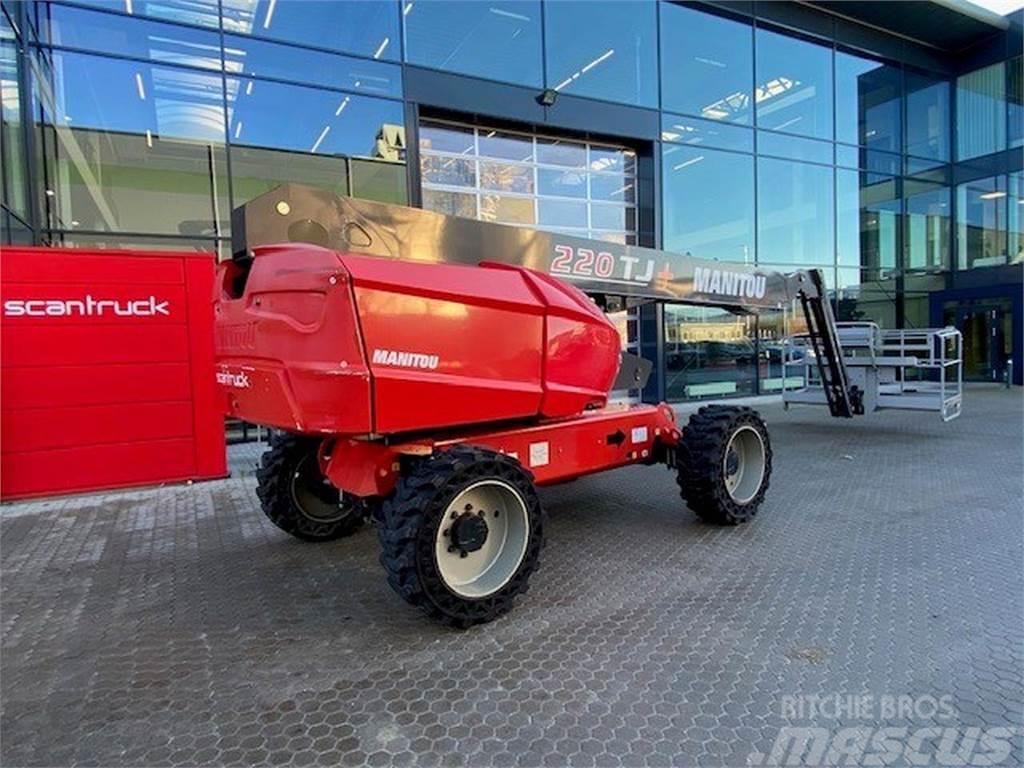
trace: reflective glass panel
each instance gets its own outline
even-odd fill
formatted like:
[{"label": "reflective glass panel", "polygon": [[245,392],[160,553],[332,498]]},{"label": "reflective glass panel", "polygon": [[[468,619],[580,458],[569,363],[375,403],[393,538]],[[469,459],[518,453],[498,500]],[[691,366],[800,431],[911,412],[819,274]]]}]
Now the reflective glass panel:
[{"label": "reflective glass panel", "polygon": [[749,152],[754,152],[754,132],[749,128],[728,124],[718,121],[664,114],[662,118],[661,139],[665,141],[694,146],[703,146]]},{"label": "reflective glass panel", "polygon": [[1009,173],[1008,182],[1008,252],[1010,263],[1017,264],[1024,262],[1024,172]]},{"label": "reflective glass panel", "polygon": [[47,5],[49,24],[44,27],[47,32],[48,42],[56,45],[141,58],[161,63],[220,70],[221,62],[219,35],[215,32],[136,18],[132,16],[104,13],[59,5]]},{"label": "reflective glass panel", "polygon": [[423,66],[494,80],[538,87],[543,87],[541,37],[541,4],[533,0],[494,0],[486,3],[473,0],[405,0],[403,4],[407,62]]},{"label": "reflective glass panel", "polygon": [[956,115],[957,159],[968,159],[1000,151],[1006,148],[1006,119],[1007,111],[1005,64],[1000,63],[980,69],[958,78],[956,86]]},{"label": "reflective glass panel", "polygon": [[834,259],[833,228],[833,168],[768,158],[758,158],[758,263],[832,264]]},{"label": "reflective glass panel", "polygon": [[404,120],[402,106],[398,102],[321,90],[309,87],[238,78],[227,78],[227,92],[230,136],[233,144],[294,150],[298,152],[326,156],[339,154],[374,157],[381,157],[384,150],[377,141],[377,136],[385,126],[397,126],[400,130]]},{"label": "reflective glass panel", "polygon": [[[146,16],[185,24],[218,28],[218,0],[126,0],[76,0],[79,4],[92,6],[110,11],[131,15]],[[253,6],[252,0],[239,0],[240,3]],[[227,4],[231,0],[224,0]]]},{"label": "reflective glass panel", "polygon": [[836,108],[836,140],[891,152],[899,152],[901,147],[901,83],[902,73],[899,67],[838,51],[835,58]]},{"label": "reflective glass panel", "polygon": [[1010,201],[1006,186],[1006,176],[997,176],[974,181],[957,186],[958,252],[958,267],[962,269],[1002,265],[1008,262],[1007,244],[1008,200],[1011,207],[1021,208],[1016,199]]},{"label": "reflective glass panel", "polygon": [[950,84],[946,81],[908,70],[906,74],[906,111],[907,117],[906,140],[906,151],[909,155],[943,161],[948,161],[950,156],[950,107],[949,100]]},{"label": "reflective glass panel", "polygon": [[573,2],[548,2],[544,4],[546,49],[547,85],[556,91],[641,106],[657,106],[658,85],[657,80],[656,3],[635,3],[629,0],[577,0]]},{"label": "reflective glass panel", "polygon": [[349,158],[349,171],[352,193],[355,197],[405,205],[408,201],[407,177],[405,164],[375,160]]},{"label": "reflective glass panel", "polygon": [[385,1],[341,2],[334,0],[223,0],[224,30],[229,33],[268,38],[357,54],[381,60],[396,60],[400,58],[398,3]]},{"label": "reflective glass panel", "polygon": [[950,191],[948,187],[906,179],[904,183],[904,268],[909,269],[948,269],[950,248]]},{"label": "reflective glass panel", "polygon": [[27,162],[26,151],[22,135],[22,124],[20,104],[20,91],[18,77],[18,49],[13,29],[8,24],[6,15],[0,12],[0,111],[0,153],[2,202],[12,210],[22,216],[26,215],[26,186]]},{"label": "reflective glass panel", "polygon": [[661,58],[662,104],[665,109],[714,120],[753,125],[752,94],[753,90],[752,29],[750,25],[725,19],[700,11],[663,2],[660,7],[661,23]]},{"label": "reflective glass panel", "polygon": [[344,89],[372,96],[401,96],[401,71],[398,65],[304,49],[237,36],[227,35],[225,39],[225,67],[228,74],[281,79]]},{"label": "reflective glass panel", "polygon": [[[49,129],[45,134],[46,202],[50,228],[209,236],[223,234],[230,214],[227,190],[222,79],[219,74],[64,52],[52,52],[52,81],[37,83]],[[50,94],[62,95],[56,104]]]},{"label": "reflective glass panel", "polygon": [[827,164],[833,164],[833,143],[791,136],[764,131],[758,131],[757,141],[758,153],[797,160]]},{"label": "reflective glass panel", "polygon": [[756,83],[757,123],[759,127],[825,139],[833,139],[832,51],[825,47],[759,28],[756,37]]},{"label": "reflective glass panel", "polygon": [[1015,147],[1024,146],[1024,57],[1019,56],[1007,62],[1007,98],[1009,131],[1008,140],[1008,147]]},{"label": "reflective glass panel", "polygon": [[752,156],[690,147],[667,145],[663,148],[663,211],[664,247],[669,250],[698,257],[745,263],[754,263],[754,161]]},{"label": "reflective glass panel", "polygon": [[882,328],[891,329],[896,328],[896,303],[897,291],[894,277],[880,278],[873,270],[863,271],[853,268],[839,268],[837,272],[836,305],[836,319],[840,321],[855,321],[874,322]]},{"label": "reflective glass panel", "polygon": [[873,279],[890,272],[896,264],[901,207],[901,201],[897,194],[895,179],[865,172],[837,169],[836,178],[837,264],[841,267],[857,267]]},{"label": "reflective glass panel", "polygon": [[753,316],[734,315],[726,310],[717,308],[666,304],[664,314],[666,396],[668,400],[695,400],[742,394],[754,394],[756,385],[756,348],[754,344],[756,321]]}]

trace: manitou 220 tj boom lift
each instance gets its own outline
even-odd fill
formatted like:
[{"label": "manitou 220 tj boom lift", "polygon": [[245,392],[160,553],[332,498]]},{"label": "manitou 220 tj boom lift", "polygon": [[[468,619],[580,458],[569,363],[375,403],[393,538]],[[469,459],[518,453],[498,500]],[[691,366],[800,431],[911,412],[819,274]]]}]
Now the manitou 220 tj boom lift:
[{"label": "manitou 220 tj boom lift", "polygon": [[[348,535],[367,518],[375,519],[388,581],[400,596],[441,621],[464,628],[507,612],[537,566],[544,535],[544,517],[536,488],[631,464],[665,464],[676,470],[682,497],[696,514],[712,523],[732,525],[751,520],[763,501],[773,466],[766,424],[750,407],[705,405],[680,429],[668,404],[608,404],[612,389],[643,386],[651,364],[621,353],[618,331],[588,294],[721,306],[746,313],[799,305],[807,327],[800,352],[787,351],[787,363],[802,365],[804,401],[821,400],[837,418],[863,413],[867,403],[880,408],[876,375],[885,365],[859,365],[854,380],[817,270],[783,274],[745,265],[727,265],[664,252],[458,218],[410,208],[356,200],[286,184],[235,211],[233,259],[220,265],[216,302],[218,374],[231,416],[277,429],[258,469],[258,494],[266,514],[279,527],[302,540],[321,541]],[[901,351],[900,374],[914,367],[911,354]]]}]

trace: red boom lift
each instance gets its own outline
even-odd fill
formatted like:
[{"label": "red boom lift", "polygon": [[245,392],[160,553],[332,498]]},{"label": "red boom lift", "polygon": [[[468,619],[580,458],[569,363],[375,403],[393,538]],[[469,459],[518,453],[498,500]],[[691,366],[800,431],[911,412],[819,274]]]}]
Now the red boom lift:
[{"label": "red boom lift", "polygon": [[323,541],[349,534],[369,517],[376,521],[388,581],[401,597],[448,624],[463,627],[492,619],[508,610],[536,568],[544,537],[544,514],[535,488],[630,464],[665,464],[677,470],[682,497],[702,519],[727,526],[745,522],[755,516],[768,488],[773,459],[763,420],[749,408],[706,405],[680,429],[669,405],[608,405],[609,393],[616,386],[641,386],[650,366],[621,353],[618,333],[592,298],[553,274],[579,282],[595,293],[723,305],[749,311],[799,301],[818,357],[820,374],[833,415],[850,417],[860,409],[857,388],[849,386],[819,272],[783,275],[741,266],[722,274],[722,265],[664,253],[460,219],[408,208],[357,201],[287,184],[235,211],[235,258],[221,265],[216,300],[218,374],[231,416],[278,429],[258,471],[258,492],[264,511],[277,526],[302,540]]}]

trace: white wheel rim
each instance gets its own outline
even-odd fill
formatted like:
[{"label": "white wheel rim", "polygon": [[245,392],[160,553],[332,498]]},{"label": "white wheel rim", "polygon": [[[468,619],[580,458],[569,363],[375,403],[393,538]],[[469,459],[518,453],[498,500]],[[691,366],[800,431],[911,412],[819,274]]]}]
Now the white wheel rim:
[{"label": "white wheel rim", "polygon": [[[464,598],[483,598],[495,593],[507,584],[518,570],[525,556],[530,533],[530,524],[525,501],[515,488],[502,480],[490,479],[474,483],[461,491],[447,507],[436,534],[435,555],[439,574],[449,590]],[[465,554],[453,544],[454,528],[464,520],[463,515],[480,515],[487,526],[486,538],[480,548]]]},{"label": "white wheel rim", "polygon": [[723,461],[723,473],[726,489],[733,501],[740,504],[748,503],[756,496],[761,487],[766,467],[766,453],[763,439],[759,431],[751,426],[741,426],[732,435],[727,445]]}]

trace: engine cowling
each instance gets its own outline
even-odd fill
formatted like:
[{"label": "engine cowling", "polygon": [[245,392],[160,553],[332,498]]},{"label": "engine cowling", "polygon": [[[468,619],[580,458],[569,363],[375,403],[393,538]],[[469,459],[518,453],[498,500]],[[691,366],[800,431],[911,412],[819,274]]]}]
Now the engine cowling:
[{"label": "engine cowling", "polygon": [[226,393],[229,413],[248,421],[302,432],[351,435],[390,434],[511,420],[560,418],[604,405],[619,366],[620,342],[616,329],[584,293],[547,275],[521,267],[486,263],[477,267],[404,261],[340,253],[309,245],[292,244],[258,249],[246,275],[237,263],[222,264],[217,301],[218,377]]}]

